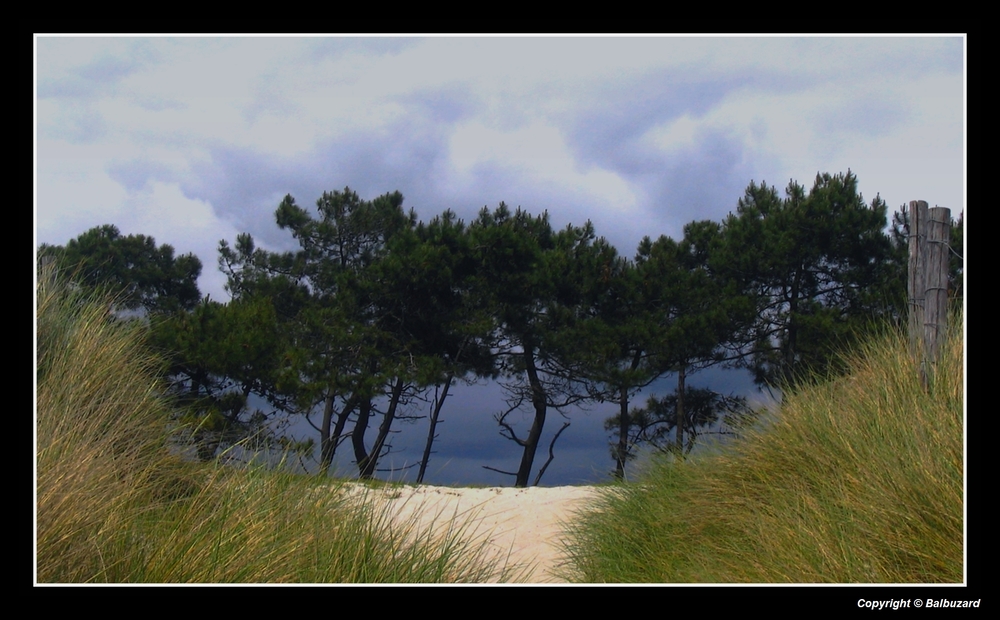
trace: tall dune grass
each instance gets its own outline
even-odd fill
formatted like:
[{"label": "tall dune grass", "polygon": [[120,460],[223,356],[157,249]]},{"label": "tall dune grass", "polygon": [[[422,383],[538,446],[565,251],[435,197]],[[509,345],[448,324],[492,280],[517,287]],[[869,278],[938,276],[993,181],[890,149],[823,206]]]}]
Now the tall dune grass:
[{"label": "tall dune grass", "polygon": [[850,376],[798,387],[776,412],[740,442],[700,458],[679,462],[659,460],[638,484],[608,496],[597,510],[580,516],[571,531],[567,548],[574,563],[589,582],[769,583],[951,583],[963,581],[963,342],[958,330],[950,338],[929,391],[924,392],[902,333],[879,337],[847,359]]},{"label": "tall dune grass", "polygon": [[161,397],[156,377],[160,363],[144,348],[142,326],[108,320],[107,305],[84,300],[43,273],[37,290],[36,527],[36,580],[45,583],[142,582],[340,583],[351,582],[481,582],[512,577],[498,562],[487,560],[486,543],[468,540],[460,523],[441,536],[392,523],[392,515],[374,510],[371,504],[347,502],[334,484],[260,469],[242,470],[182,461],[168,450],[168,406]]}]

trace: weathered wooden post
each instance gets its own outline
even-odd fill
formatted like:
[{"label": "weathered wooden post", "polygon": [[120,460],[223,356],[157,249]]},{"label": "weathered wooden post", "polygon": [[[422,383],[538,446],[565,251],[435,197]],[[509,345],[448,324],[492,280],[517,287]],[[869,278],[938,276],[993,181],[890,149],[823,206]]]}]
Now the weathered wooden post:
[{"label": "weathered wooden post", "polygon": [[42,279],[45,279],[44,283],[46,286],[50,286],[56,282],[57,271],[55,259],[52,255],[43,255],[38,258],[38,267],[39,265],[37,276],[39,278],[38,283],[43,284]]},{"label": "weathered wooden post", "polygon": [[948,323],[948,283],[951,215],[948,208],[936,207],[929,210],[926,229],[927,233],[925,251],[926,278],[924,300],[924,361],[928,366],[925,371],[925,385],[927,375],[933,376],[939,357],[940,344],[946,339]]},{"label": "weathered wooden post", "polygon": [[951,222],[950,209],[938,207],[929,210],[926,201],[911,201],[909,223],[910,228],[908,274],[909,320],[909,337],[914,356],[919,355],[921,382],[926,390],[937,363],[941,343],[946,336],[948,303],[947,298],[950,228]]},{"label": "weathered wooden post", "polygon": [[921,345],[923,337],[925,279],[921,251],[923,247],[922,239],[927,236],[923,226],[927,219],[928,205],[926,201],[911,201],[908,221],[909,233],[908,248],[909,252],[908,265],[908,294],[909,316],[908,330],[912,356],[919,362],[922,356],[922,350]]}]

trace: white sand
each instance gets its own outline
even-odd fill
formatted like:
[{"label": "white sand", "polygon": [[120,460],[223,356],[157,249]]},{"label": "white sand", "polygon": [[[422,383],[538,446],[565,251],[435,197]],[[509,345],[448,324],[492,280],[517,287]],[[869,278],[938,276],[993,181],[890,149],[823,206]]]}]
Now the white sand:
[{"label": "white sand", "polygon": [[433,527],[444,531],[455,517],[455,523],[470,523],[465,535],[478,539],[487,538],[490,552],[495,557],[506,557],[508,565],[520,566],[531,572],[521,578],[528,583],[560,583],[566,580],[554,572],[564,563],[559,547],[563,524],[569,520],[575,511],[584,507],[599,494],[596,487],[584,486],[511,488],[457,488],[426,486],[388,486],[373,490],[359,485],[349,485],[352,494],[367,494],[368,498],[385,503],[397,522],[410,523],[415,518],[419,528]]}]

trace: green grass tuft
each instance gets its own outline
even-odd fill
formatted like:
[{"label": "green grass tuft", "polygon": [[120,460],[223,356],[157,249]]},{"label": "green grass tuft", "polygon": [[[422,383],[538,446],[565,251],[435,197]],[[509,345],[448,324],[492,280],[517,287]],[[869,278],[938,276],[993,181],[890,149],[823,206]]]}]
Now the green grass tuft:
[{"label": "green grass tuft", "polygon": [[963,581],[963,348],[960,333],[951,337],[929,391],[925,392],[901,334],[880,337],[848,359],[850,376],[805,384],[788,396],[777,414],[770,415],[748,437],[727,448],[682,462],[658,460],[636,485],[622,487],[591,512],[582,514],[571,529],[566,549],[586,582],[760,583],[954,583]]}]

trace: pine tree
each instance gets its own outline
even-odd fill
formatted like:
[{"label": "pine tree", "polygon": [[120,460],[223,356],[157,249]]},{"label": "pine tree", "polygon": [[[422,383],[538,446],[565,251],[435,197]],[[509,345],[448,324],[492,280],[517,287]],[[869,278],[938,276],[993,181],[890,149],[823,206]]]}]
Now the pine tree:
[{"label": "pine tree", "polygon": [[[372,477],[406,387],[407,360],[395,346],[398,335],[386,327],[390,319],[379,305],[378,283],[373,277],[374,265],[385,256],[390,240],[415,226],[415,214],[402,211],[403,196],[398,192],[386,194],[371,201],[363,200],[347,187],[344,191],[325,192],[317,201],[317,217],[297,205],[292,197],[287,195],[275,212],[278,227],[290,231],[302,249],[291,253],[270,253],[255,249],[250,235],[240,235],[235,251],[225,242],[220,243],[220,264],[229,277],[229,286],[234,295],[275,295],[278,312],[292,341],[287,354],[296,378],[285,385],[298,410],[308,415],[318,403],[324,408],[320,425],[321,471],[328,470],[351,415],[357,416],[351,440],[361,476]],[[373,451],[366,449],[365,435],[373,414],[377,413],[375,399],[387,392],[390,397]]]},{"label": "pine tree", "polygon": [[783,385],[801,373],[811,371],[826,372],[834,370],[835,350],[848,344],[856,330],[873,316],[876,307],[868,293],[884,281],[890,250],[886,227],[886,205],[878,196],[867,206],[857,190],[857,179],[850,171],[840,175],[818,174],[808,196],[802,186],[792,181],[787,187],[784,198],[780,198],[775,188],[751,183],[737,207],[724,223],[725,249],[719,262],[732,278],[753,286],[757,304],[758,319],[747,335],[745,365],[753,370],[758,384]]},{"label": "pine tree", "polygon": [[[569,226],[558,234],[552,230],[547,213],[535,217],[520,209],[513,213],[502,203],[493,213],[484,208],[470,228],[474,256],[479,264],[475,293],[493,317],[495,352],[509,408],[495,416],[503,435],[522,447],[522,457],[517,472],[504,472],[515,476],[515,486],[526,488],[549,410],[559,411],[589,398],[585,377],[574,369],[575,356],[560,338],[582,295],[579,283],[584,277],[579,271],[587,262],[576,261],[591,251],[595,233],[589,222],[583,227]],[[519,435],[510,419],[511,414],[524,406],[534,413],[527,435]],[[546,462],[535,477],[536,485],[547,466]]]},{"label": "pine tree", "polygon": [[117,226],[105,225],[88,230],[63,246],[41,245],[38,256],[52,256],[59,271],[80,286],[113,297],[121,310],[142,309],[149,313],[171,312],[177,309],[193,309],[201,298],[197,283],[202,267],[201,261],[191,253],[175,257],[173,247],[167,244],[157,246],[153,238],[143,235],[122,236]]}]

